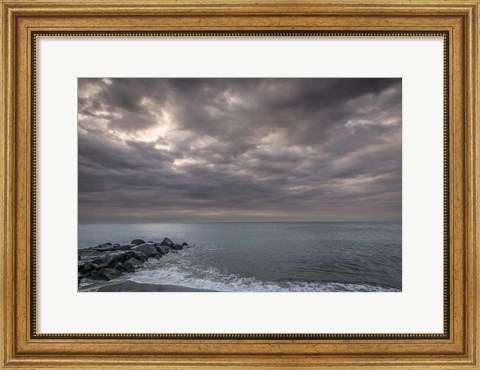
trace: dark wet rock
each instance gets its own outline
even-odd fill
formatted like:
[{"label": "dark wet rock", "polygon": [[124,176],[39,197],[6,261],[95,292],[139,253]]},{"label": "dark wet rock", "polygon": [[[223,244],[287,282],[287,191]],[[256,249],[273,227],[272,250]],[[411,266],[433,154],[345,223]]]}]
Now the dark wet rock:
[{"label": "dark wet rock", "polygon": [[163,238],[165,239],[159,244],[162,246],[167,246],[171,247],[175,244],[174,243],[171,239],[167,238]]},{"label": "dark wet rock", "polygon": [[109,280],[120,277],[122,274],[121,272],[113,268],[106,268],[108,269],[103,269],[102,271],[109,279]]},{"label": "dark wet rock", "polygon": [[189,245],[185,242],[180,245],[165,237],[161,243],[151,242],[146,243],[141,239],[134,239],[131,244],[124,245],[108,243],[101,244],[95,247],[80,249],[78,252],[78,281],[85,279],[89,279],[107,281],[114,279],[125,273],[133,273],[138,269],[143,267],[144,263],[150,258],[159,258],[168,253],[176,253]]},{"label": "dark wet rock", "polygon": [[92,248],[91,249],[102,252],[107,251],[115,250],[112,244],[113,243],[104,243]]},{"label": "dark wet rock", "polygon": [[99,266],[90,262],[86,262],[80,265],[79,266],[78,271],[82,274],[84,274],[94,270],[97,270]]},{"label": "dark wet rock", "polygon": [[93,250],[103,252],[108,251],[112,251],[116,249],[111,245],[108,246],[101,246],[94,248],[93,249]]},{"label": "dark wet rock", "polygon": [[102,254],[102,251],[100,251],[90,248],[86,248],[88,249],[79,249],[78,252],[79,256],[83,257],[88,256],[98,256]]},{"label": "dark wet rock", "polygon": [[167,246],[162,246],[161,244],[157,243],[156,242],[155,246],[158,252],[163,255],[167,254],[171,249],[171,247]]},{"label": "dark wet rock", "polygon": [[120,245],[117,247],[115,247],[115,250],[130,250],[133,246],[134,245],[130,245],[126,244],[128,245]]},{"label": "dark wet rock", "polygon": [[130,252],[124,251],[120,251],[116,252],[105,254],[93,260],[93,264],[97,265],[102,268],[111,266],[117,262],[120,262],[126,259],[127,255]]},{"label": "dark wet rock", "polygon": [[146,262],[148,259],[148,257],[143,253],[139,251],[130,251],[130,253],[128,257],[133,257],[143,262]]},{"label": "dark wet rock", "polygon": [[133,257],[129,259],[122,265],[128,267],[127,265],[129,265],[133,267],[135,269],[141,267],[143,264],[145,262],[134,257]]},{"label": "dark wet rock", "polygon": [[135,239],[133,240],[132,240],[130,244],[135,245],[145,244],[145,241],[141,239]]},{"label": "dark wet rock", "polygon": [[93,262],[93,263],[101,268],[107,267],[115,261],[114,256],[111,254],[106,254],[96,258]]},{"label": "dark wet rock", "polygon": [[122,263],[124,264],[120,263],[115,266],[115,270],[116,269],[121,272],[125,273],[130,272],[134,272],[135,270],[135,268],[133,264],[127,261],[128,262]]},{"label": "dark wet rock", "polygon": [[142,244],[136,246],[131,249],[133,251],[137,251],[143,253],[148,257],[158,257],[160,253],[157,249],[153,244]]},{"label": "dark wet rock", "polygon": [[105,269],[91,271],[86,277],[90,279],[96,280],[100,280],[109,281],[116,278],[120,277],[123,273],[113,268],[103,268]]},{"label": "dark wet rock", "polygon": [[98,280],[109,281],[110,279],[101,271],[94,270],[85,275],[85,278],[96,280]]}]

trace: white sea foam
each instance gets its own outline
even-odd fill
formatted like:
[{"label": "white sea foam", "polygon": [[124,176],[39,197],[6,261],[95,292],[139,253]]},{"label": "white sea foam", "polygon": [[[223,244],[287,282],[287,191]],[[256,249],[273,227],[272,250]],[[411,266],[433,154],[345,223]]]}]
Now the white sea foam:
[{"label": "white sea foam", "polygon": [[357,284],[334,282],[303,282],[299,281],[277,282],[264,281],[251,277],[241,277],[235,274],[223,274],[212,267],[200,270],[190,266],[188,269],[181,265],[173,264],[161,264],[151,263],[149,267],[129,275],[129,279],[138,283],[160,284],[175,285],[198,289],[205,289],[218,291],[241,292],[398,292],[396,289],[367,284]]}]

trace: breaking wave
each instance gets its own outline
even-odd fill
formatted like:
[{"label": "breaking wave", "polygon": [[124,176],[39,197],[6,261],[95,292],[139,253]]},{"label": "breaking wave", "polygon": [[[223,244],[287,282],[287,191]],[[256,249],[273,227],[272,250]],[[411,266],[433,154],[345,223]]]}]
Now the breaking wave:
[{"label": "breaking wave", "polygon": [[188,258],[182,258],[184,253],[177,255],[167,256],[158,261],[154,261],[150,260],[146,268],[138,271],[129,275],[128,279],[138,283],[160,284],[181,286],[190,288],[229,292],[400,292],[398,289],[371,284],[328,282],[284,281],[279,282],[265,281],[260,280],[254,277],[242,277],[236,274],[226,274],[213,267],[202,268],[190,263]]}]

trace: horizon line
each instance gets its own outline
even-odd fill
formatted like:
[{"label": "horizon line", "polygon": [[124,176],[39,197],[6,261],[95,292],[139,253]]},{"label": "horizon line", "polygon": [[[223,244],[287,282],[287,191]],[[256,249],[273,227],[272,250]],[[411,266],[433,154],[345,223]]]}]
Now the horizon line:
[{"label": "horizon line", "polygon": [[78,222],[78,225],[107,224],[107,225],[120,224],[195,224],[218,223],[226,223],[224,224],[233,223],[328,223],[351,222],[402,222],[402,220],[324,220],[318,221],[307,220],[303,221],[175,221],[157,222],[153,221],[137,222],[112,222],[108,221],[104,222]]}]

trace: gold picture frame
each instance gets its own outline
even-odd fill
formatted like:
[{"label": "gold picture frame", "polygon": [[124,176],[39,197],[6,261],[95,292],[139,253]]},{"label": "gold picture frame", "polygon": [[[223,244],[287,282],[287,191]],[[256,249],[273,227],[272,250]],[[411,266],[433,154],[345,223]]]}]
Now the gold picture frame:
[{"label": "gold picture frame", "polygon": [[[405,368],[478,369],[480,365],[479,324],[479,231],[476,214],[480,206],[478,195],[479,140],[478,107],[478,32],[479,0],[441,1],[341,1],[332,2],[321,0],[294,2],[277,0],[255,1],[132,1],[1,0],[2,34],[2,87],[0,139],[1,187],[0,213],[3,217],[0,231],[2,309],[0,314],[2,331],[2,368],[107,367],[138,368],[291,368]],[[444,38],[445,181],[445,233],[444,332],[440,334],[262,334],[52,334],[36,333],[36,100],[36,42],[38,37],[59,36],[209,36],[247,36],[339,35],[344,36],[440,36]]]}]

